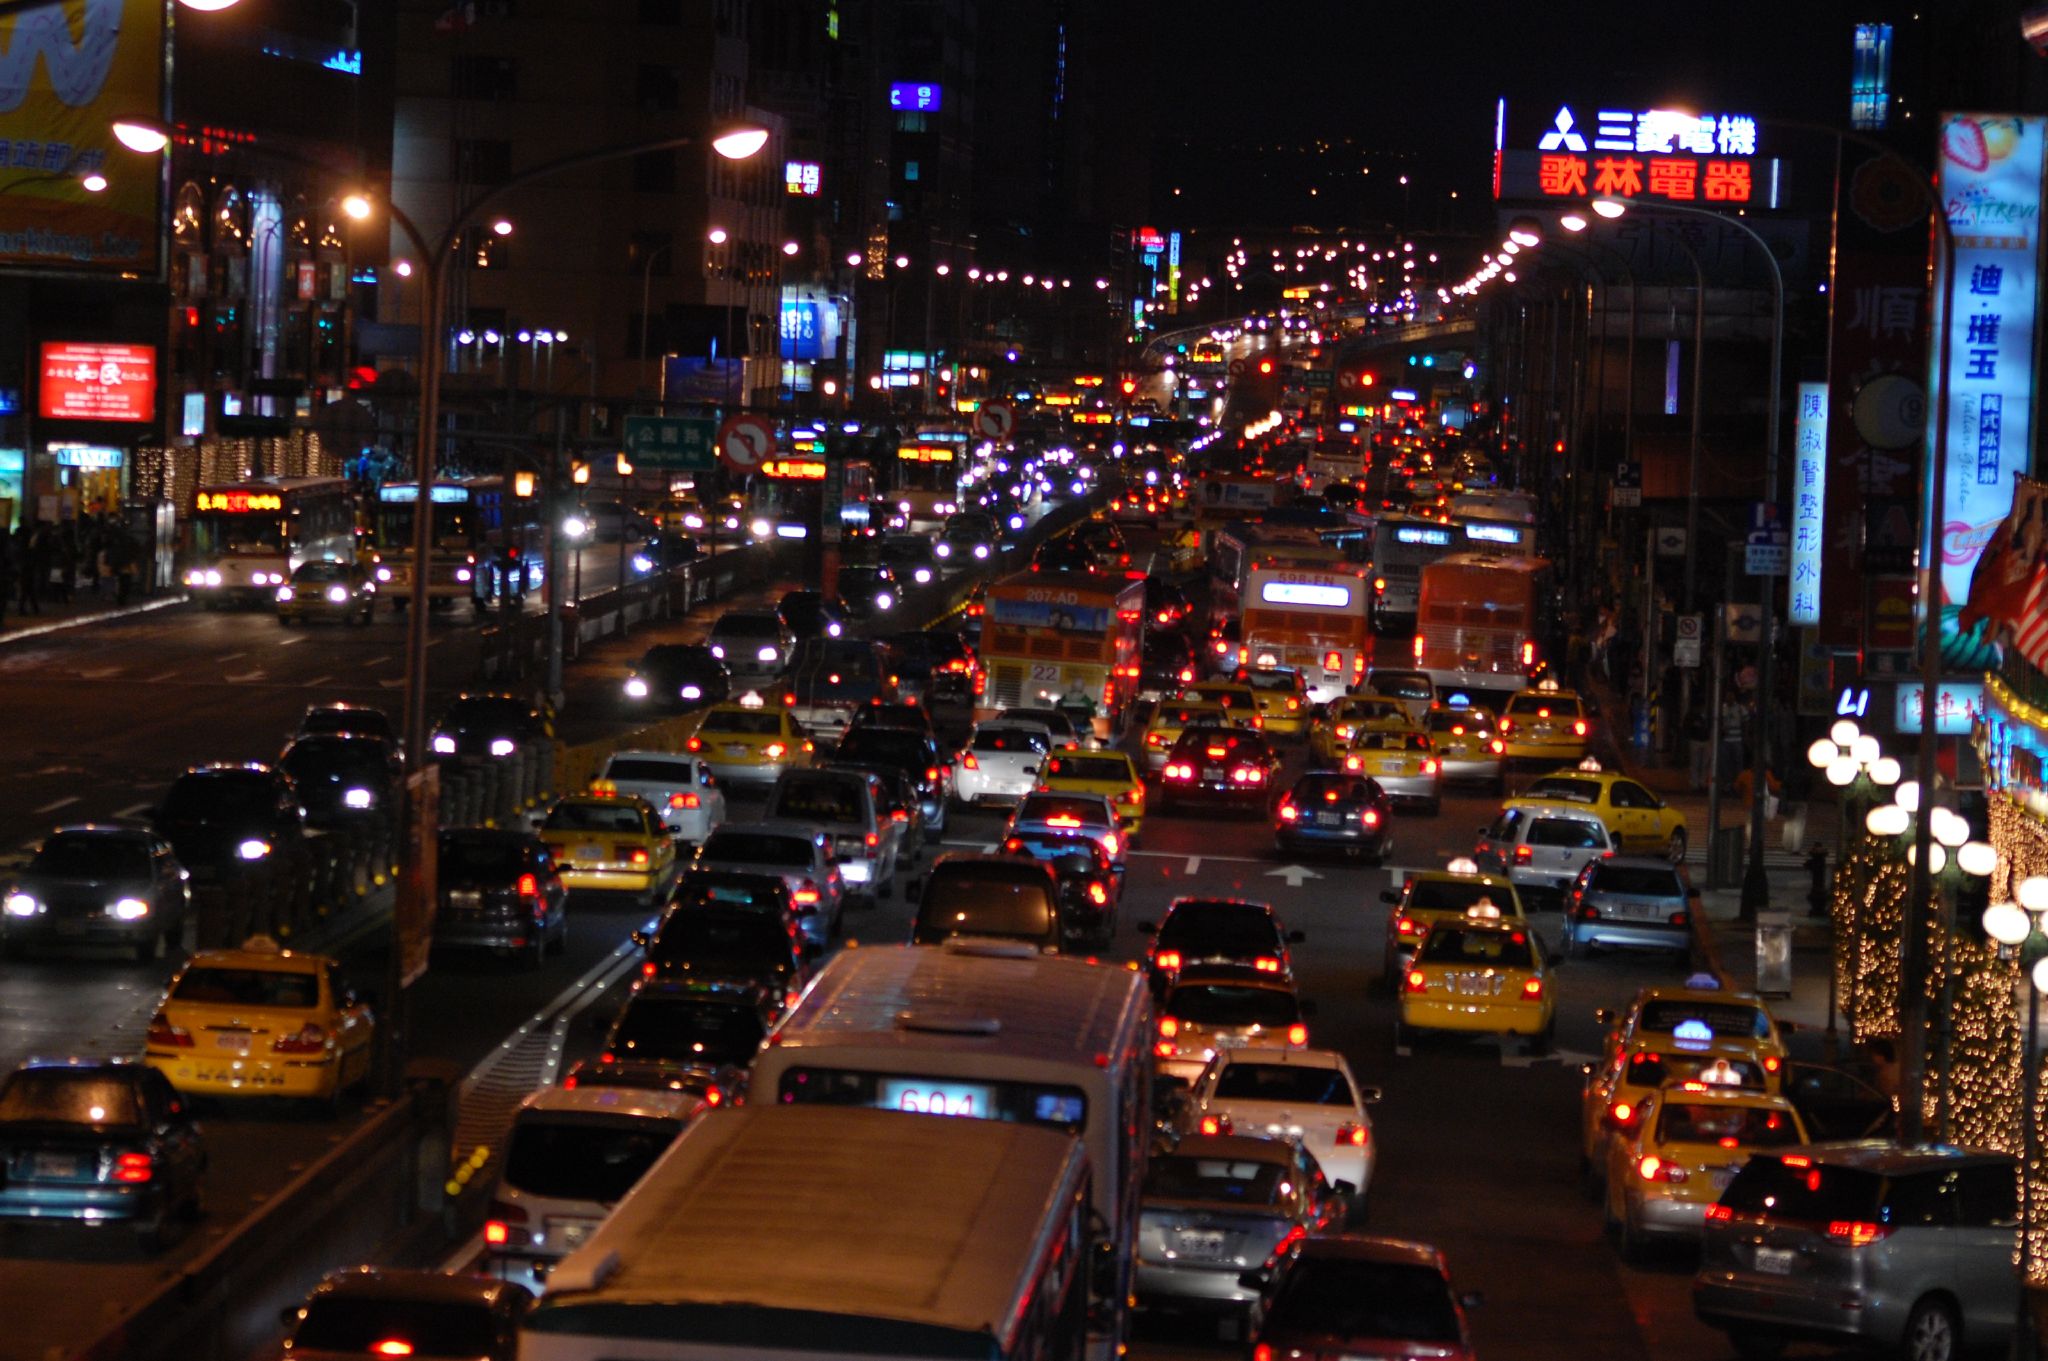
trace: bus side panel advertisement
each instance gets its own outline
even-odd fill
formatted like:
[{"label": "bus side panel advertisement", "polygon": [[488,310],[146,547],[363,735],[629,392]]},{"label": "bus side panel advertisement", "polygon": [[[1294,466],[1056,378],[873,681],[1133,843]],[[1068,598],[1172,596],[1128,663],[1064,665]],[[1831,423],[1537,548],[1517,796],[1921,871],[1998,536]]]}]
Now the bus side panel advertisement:
[{"label": "bus side panel advertisement", "polygon": [[1078,603],[1072,600],[1036,600],[999,597],[988,600],[988,618],[990,623],[1006,627],[1050,629],[1060,632],[1103,634],[1110,630],[1113,617],[1112,608]]}]

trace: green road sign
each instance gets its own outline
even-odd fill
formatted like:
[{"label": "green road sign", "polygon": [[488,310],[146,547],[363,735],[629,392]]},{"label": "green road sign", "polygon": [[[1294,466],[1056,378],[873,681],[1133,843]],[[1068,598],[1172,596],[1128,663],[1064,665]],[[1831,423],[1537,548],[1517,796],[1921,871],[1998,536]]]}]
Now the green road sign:
[{"label": "green road sign", "polygon": [[710,471],[717,462],[715,444],[717,421],[707,418],[627,415],[624,421],[624,451],[629,461],[637,466],[673,471]]}]

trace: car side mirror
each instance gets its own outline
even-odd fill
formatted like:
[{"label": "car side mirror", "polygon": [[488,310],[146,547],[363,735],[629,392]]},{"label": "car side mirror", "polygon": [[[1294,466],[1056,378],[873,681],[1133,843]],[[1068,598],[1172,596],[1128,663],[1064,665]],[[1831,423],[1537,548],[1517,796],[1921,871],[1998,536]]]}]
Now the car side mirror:
[{"label": "car side mirror", "polygon": [[1305,942],[1306,938],[1305,932],[1297,929],[1286,932],[1285,940],[1290,944],[1300,944]]},{"label": "car side mirror", "polygon": [[1378,1104],[1384,1099],[1383,1089],[1377,1086],[1361,1086],[1358,1090],[1358,1101],[1363,1106],[1373,1106]]}]

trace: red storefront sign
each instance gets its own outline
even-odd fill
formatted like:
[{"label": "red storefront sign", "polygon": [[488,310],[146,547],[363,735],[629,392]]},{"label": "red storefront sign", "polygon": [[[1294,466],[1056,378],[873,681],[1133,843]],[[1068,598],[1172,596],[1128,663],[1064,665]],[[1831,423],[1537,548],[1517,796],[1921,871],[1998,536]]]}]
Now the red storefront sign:
[{"label": "red storefront sign", "polygon": [[147,422],[155,418],[156,348],[136,345],[54,342],[41,346],[39,413],[44,419]]}]

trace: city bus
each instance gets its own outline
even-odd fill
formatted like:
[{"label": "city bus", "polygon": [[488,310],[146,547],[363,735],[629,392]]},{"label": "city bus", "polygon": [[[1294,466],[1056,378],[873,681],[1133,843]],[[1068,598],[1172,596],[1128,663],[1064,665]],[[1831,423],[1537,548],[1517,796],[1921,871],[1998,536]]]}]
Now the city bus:
[{"label": "city bus", "polygon": [[1333,484],[1364,482],[1367,475],[1368,460],[1363,442],[1352,437],[1320,441],[1312,447],[1305,464],[1306,491],[1312,496],[1320,496]]},{"label": "city bus", "polygon": [[[467,598],[480,613],[509,593],[522,596],[542,590],[546,566],[546,534],[540,500],[533,494],[521,495],[501,475],[437,479],[428,489],[431,520],[426,585],[430,609]],[[387,482],[379,487],[375,523],[378,589],[400,610],[407,608],[413,594],[415,527],[419,493],[418,482]]]},{"label": "city bus", "polygon": [[962,479],[968,464],[968,438],[964,433],[948,431],[921,431],[913,438],[900,442],[896,451],[894,485],[889,493],[911,529],[933,529],[961,508]]},{"label": "city bus", "polygon": [[1239,619],[1252,598],[1251,575],[1256,568],[1284,562],[1295,565],[1343,563],[1346,556],[1344,545],[1315,525],[1244,521],[1215,532],[1209,548],[1210,601],[1212,621],[1218,624]]},{"label": "city bus", "polygon": [[1547,632],[1554,594],[1549,562],[1534,557],[1488,552],[1458,552],[1427,564],[1420,568],[1417,623],[1413,646],[1416,668],[1427,673],[1440,693],[1456,690],[1503,695],[1521,690],[1539,659],[1539,641]]},{"label": "city bus", "polygon": [[[1140,972],[1076,958],[1047,956],[1006,943],[960,941],[941,946],[867,946],[835,955],[779,1024],[753,1063],[749,1100],[753,1104],[864,1106],[1041,1126],[1078,1135],[1094,1173],[1093,1204],[1113,1246],[1102,1289],[1107,1300],[1128,1298],[1151,1124],[1155,1032],[1150,995]],[[1117,1307],[1090,1344],[1090,1355],[1105,1361],[1118,1356],[1127,1337],[1124,1311]],[[917,1158],[898,1152],[875,1162],[916,1166]]]},{"label": "city bus", "polygon": [[1278,561],[1253,568],[1239,624],[1241,662],[1258,667],[1291,666],[1303,675],[1310,703],[1323,704],[1339,698],[1363,679],[1372,654],[1371,597],[1364,568],[1338,560],[1324,563]]},{"label": "city bus", "polygon": [[184,584],[208,610],[234,604],[269,606],[292,572],[307,560],[351,561],[356,553],[354,503],[346,481],[339,478],[285,478],[202,485],[196,488],[187,527]]},{"label": "city bus", "polygon": [[985,695],[987,707],[976,710],[977,721],[1005,708],[1050,706],[1083,694],[1094,707],[1097,736],[1114,733],[1117,715],[1135,698],[1140,674],[1144,600],[1144,581],[1086,573],[1025,571],[992,584],[987,590],[980,652],[989,679]]},{"label": "city bus", "polygon": [[1080,1361],[1087,1352],[1096,1252],[1089,1224],[1091,1179],[1088,1157],[1065,1128],[757,1102],[710,1111],[685,1130],[579,1247],[552,1271],[542,1300],[520,1325],[520,1361],[845,1361],[896,1358],[992,1361]]},{"label": "city bus", "polygon": [[[798,452],[769,458],[747,477],[744,525],[749,536],[757,541],[808,539],[812,526],[820,524],[828,465],[822,452]],[[837,505],[843,531],[865,531],[869,526],[869,504],[874,492],[872,466],[864,460],[846,460],[843,469],[843,492]]]},{"label": "city bus", "polygon": [[1416,613],[1421,569],[1425,565],[1455,551],[1461,546],[1461,532],[1455,526],[1433,518],[1389,513],[1375,523],[1372,552],[1373,624],[1376,631],[1389,631],[1398,622],[1412,622]]}]

